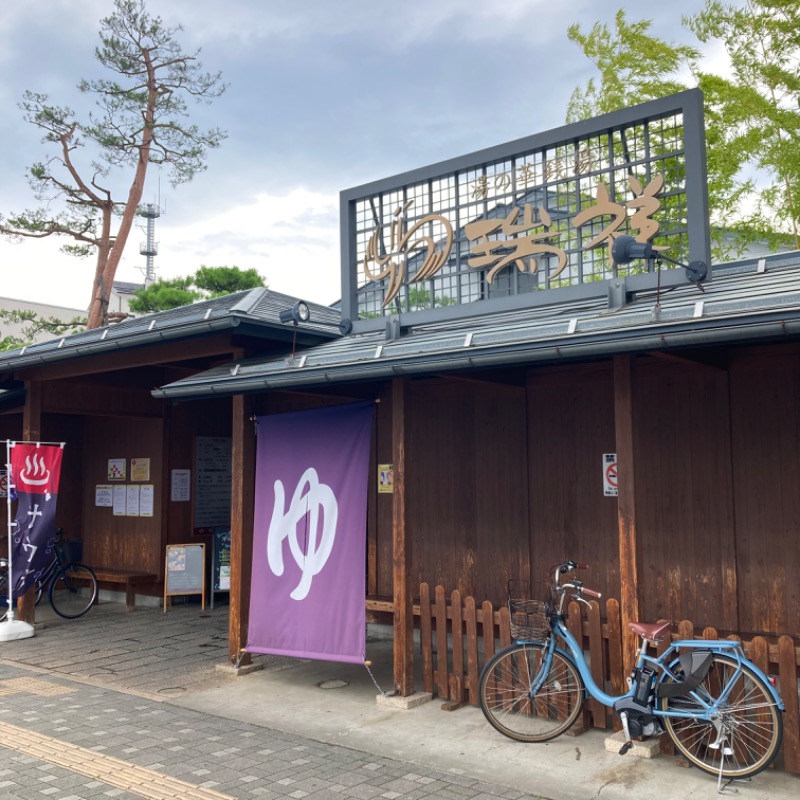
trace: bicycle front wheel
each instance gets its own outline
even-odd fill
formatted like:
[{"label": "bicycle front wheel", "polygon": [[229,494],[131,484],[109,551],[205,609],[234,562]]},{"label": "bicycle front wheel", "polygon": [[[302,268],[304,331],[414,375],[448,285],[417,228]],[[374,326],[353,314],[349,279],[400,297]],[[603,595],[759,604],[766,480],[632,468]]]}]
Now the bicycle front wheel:
[{"label": "bicycle front wheel", "polygon": [[55,577],[49,587],[49,602],[56,613],[65,618],[71,619],[79,617],[86,613],[91,607],[97,597],[97,580],[92,570],[84,565],[76,564],[68,564]]},{"label": "bicycle front wheel", "polygon": [[502,650],[489,660],[482,671],[479,684],[479,698],[481,709],[491,725],[506,736],[521,742],[544,742],[559,736],[574,723],[582,709],[584,698],[584,684],[578,671],[572,660],[558,652],[554,652],[552,664],[539,690],[534,695],[531,688],[541,672],[546,652],[545,646],[538,643],[517,643]]},{"label": "bicycle front wheel", "polygon": [[[713,703],[730,686],[727,698],[720,706],[720,731],[712,722],[676,717],[662,717],[668,734],[677,749],[693,764],[705,772],[727,778],[743,778],[755,775],[767,767],[778,753],[782,737],[783,721],[771,693],[760,677],[745,665],[739,675],[735,677],[738,666],[735,659],[714,653],[711,667],[705,679],[694,692],[706,702]],[[679,712],[702,712],[702,705],[690,696],[663,697],[660,704],[662,711]]]}]

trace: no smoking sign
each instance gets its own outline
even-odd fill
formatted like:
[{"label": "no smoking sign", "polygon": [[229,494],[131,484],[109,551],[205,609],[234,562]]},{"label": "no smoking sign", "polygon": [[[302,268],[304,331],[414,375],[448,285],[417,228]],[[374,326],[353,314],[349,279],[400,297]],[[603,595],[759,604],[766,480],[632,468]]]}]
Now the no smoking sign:
[{"label": "no smoking sign", "polygon": [[603,487],[605,496],[618,496],[618,470],[617,457],[616,453],[607,453],[602,455]]},{"label": "no smoking sign", "polygon": [[0,470],[0,498],[6,498],[8,494],[8,478],[6,470]]}]

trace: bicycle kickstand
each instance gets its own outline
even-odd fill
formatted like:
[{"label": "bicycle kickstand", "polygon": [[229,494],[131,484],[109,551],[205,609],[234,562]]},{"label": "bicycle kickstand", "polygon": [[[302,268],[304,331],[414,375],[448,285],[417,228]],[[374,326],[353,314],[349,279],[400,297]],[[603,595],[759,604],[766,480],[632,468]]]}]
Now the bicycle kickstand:
[{"label": "bicycle kickstand", "polygon": [[723,786],[723,771],[726,758],[734,755],[734,752],[725,735],[722,735],[718,740],[709,745],[709,749],[716,749],[720,750],[720,764],[718,777],[717,790],[718,794],[737,794],[739,790],[731,785],[735,782],[749,782],[750,778],[730,778]]}]

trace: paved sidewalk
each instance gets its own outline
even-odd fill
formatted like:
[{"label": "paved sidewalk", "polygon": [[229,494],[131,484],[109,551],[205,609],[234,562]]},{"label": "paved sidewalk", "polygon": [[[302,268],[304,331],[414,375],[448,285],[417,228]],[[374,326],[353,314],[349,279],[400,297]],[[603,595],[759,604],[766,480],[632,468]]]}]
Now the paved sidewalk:
[{"label": "paved sidewalk", "polygon": [[411,767],[401,761],[315,741],[281,731],[211,715],[51,675],[45,676],[0,662],[0,796],[5,800],[40,800],[48,797],[72,800],[113,797],[117,800],[173,800],[217,800],[253,798],[307,800],[396,800],[401,797],[410,800],[527,800],[528,796],[514,790],[433,769]]},{"label": "paved sidewalk", "polygon": [[[175,606],[166,615],[158,608],[139,607],[129,615],[117,604],[102,604],[81,620],[49,619],[33,639],[0,643],[0,723],[25,728],[26,736],[0,726],[0,744],[18,740],[41,749],[15,751],[13,767],[7,767],[0,749],[0,798],[46,798],[41,789],[3,794],[20,770],[32,780],[55,774],[53,798],[143,795],[143,788],[173,779],[233,797],[307,797],[316,800],[423,800],[467,800],[499,796],[514,800],[536,796],[564,800],[593,797],[628,798],[632,789],[644,797],[672,799],[715,797],[717,781],[697,770],[676,766],[672,758],[639,759],[605,751],[603,733],[594,731],[576,737],[566,735],[544,745],[523,745],[507,739],[491,729],[478,709],[469,706],[447,714],[436,700],[409,711],[387,708],[375,701],[379,692],[363,665],[256,656],[263,670],[238,677],[227,664],[227,607],[201,610],[199,606]],[[738,789],[743,800],[793,800],[800,795],[800,778],[770,769]],[[117,768],[127,778],[133,776],[135,791],[107,783],[116,761],[89,763],[92,779],[40,753],[61,753],[65,746],[35,740],[48,735],[83,749],[68,755],[77,764],[86,764],[88,750],[134,765]],[[366,647],[379,688],[392,688],[391,642],[384,629],[370,627]],[[67,695],[47,695],[48,685],[71,689]],[[64,793],[71,780],[84,781],[72,794]],[[197,798],[184,786],[173,797]],[[97,795],[90,794],[92,781],[99,781]],[[159,775],[140,774],[131,769],[148,769]]]}]

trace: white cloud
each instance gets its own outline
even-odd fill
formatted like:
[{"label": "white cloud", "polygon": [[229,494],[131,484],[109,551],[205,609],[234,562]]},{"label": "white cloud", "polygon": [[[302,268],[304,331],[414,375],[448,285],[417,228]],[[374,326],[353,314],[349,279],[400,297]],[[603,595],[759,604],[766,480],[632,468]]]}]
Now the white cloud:
[{"label": "white cloud", "polygon": [[[166,278],[190,274],[203,264],[256,268],[274,289],[326,304],[340,297],[338,190],[350,187],[562,125],[569,93],[593,73],[590,64],[566,38],[567,25],[578,20],[585,29],[598,20],[609,22],[618,6],[627,7],[630,19],[653,17],[656,36],[687,41],[680,27],[680,14],[700,11],[705,0],[677,0],[669,6],[640,7],[629,0],[579,0],[558,4],[537,0],[401,0],[295,0],[227,0],[146,0],[149,12],[185,29],[178,39],[187,51],[202,46],[201,60],[207,70],[221,69],[231,89],[211,106],[192,106],[189,116],[202,128],[217,126],[230,131],[230,138],[208,156],[208,170],[173,193],[151,169],[143,197],[146,203],[163,196],[169,207],[157,223],[157,274]],[[78,80],[104,74],[93,56],[100,18],[112,12],[112,0],[51,0],[13,4],[0,0],[0,62],[4,69],[0,100],[7,113],[0,120],[0,215],[38,206],[25,180],[25,167],[49,154],[15,106],[27,88],[48,93],[55,104],[75,107],[88,100],[74,91]],[[86,308],[93,274],[92,259],[81,262],[59,253],[57,241],[26,241],[16,247],[0,239],[0,295]],[[138,253],[145,232],[137,230],[130,238],[117,278],[141,282],[146,259]],[[113,185],[125,194],[125,177]]]},{"label": "white cloud", "polygon": [[[191,274],[201,266],[237,266],[243,269],[255,268],[272,289],[328,305],[340,298],[339,222],[338,194],[321,194],[299,188],[284,195],[259,194],[250,202],[232,207],[218,214],[207,214],[189,224],[171,228],[168,213],[156,220],[155,239],[160,248],[155,264],[157,278],[172,278]],[[94,259],[78,260],[59,252],[59,247],[68,240],[24,240],[15,244],[0,240],[0,268],[3,276],[1,296],[75,308],[88,307],[94,270]],[[145,241],[144,227],[140,226],[130,236],[117,276],[118,281],[142,282],[146,259],[139,255],[139,245]]]},{"label": "white cloud", "polygon": [[155,264],[158,277],[172,277],[192,273],[200,266],[237,266],[243,269],[255,268],[273,289],[327,305],[340,297],[339,234],[339,199],[337,194],[324,194],[298,188],[284,195],[257,194],[252,201],[174,229],[170,227],[168,215],[158,221],[156,239],[160,241],[160,252]]}]

